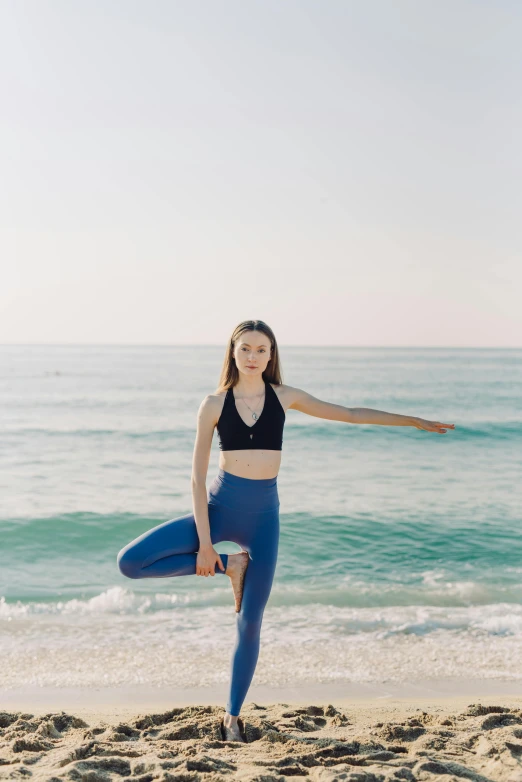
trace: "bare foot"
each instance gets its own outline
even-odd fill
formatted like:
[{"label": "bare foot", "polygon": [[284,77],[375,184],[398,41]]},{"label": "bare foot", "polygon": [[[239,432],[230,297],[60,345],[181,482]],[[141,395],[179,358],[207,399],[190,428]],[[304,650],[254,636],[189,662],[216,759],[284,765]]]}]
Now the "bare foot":
[{"label": "bare foot", "polygon": [[240,611],[242,598],[244,577],[249,563],[249,556],[247,552],[240,552],[240,553],[229,555],[225,574],[229,576],[231,580],[236,605],[235,609],[237,614]]},{"label": "bare foot", "polygon": [[234,741],[239,741],[244,743],[244,740],[241,734],[240,728],[238,722],[238,717],[225,713],[223,720],[223,729],[225,740]]}]

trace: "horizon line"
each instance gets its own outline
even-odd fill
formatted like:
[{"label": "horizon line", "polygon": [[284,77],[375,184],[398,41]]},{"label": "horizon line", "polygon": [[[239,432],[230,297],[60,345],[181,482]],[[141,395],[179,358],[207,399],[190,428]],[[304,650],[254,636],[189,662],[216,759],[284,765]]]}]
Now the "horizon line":
[{"label": "horizon line", "polygon": [[[313,344],[305,343],[278,343],[278,347],[299,348],[339,348],[362,349],[386,349],[437,350],[489,350],[493,349],[508,350],[521,350],[522,346],[490,345],[389,345],[362,345],[318,343]],[[156,347],[160,348],[177,347],[218,347],[223,348],[226,344],[225,342],[213,343],[125,343],[109,342],[105,343],[85,342],[73,342],[69,343],[55,342],[38,343],[34,342],[22,342],[18,343],[0,343],[0,347]]]}]

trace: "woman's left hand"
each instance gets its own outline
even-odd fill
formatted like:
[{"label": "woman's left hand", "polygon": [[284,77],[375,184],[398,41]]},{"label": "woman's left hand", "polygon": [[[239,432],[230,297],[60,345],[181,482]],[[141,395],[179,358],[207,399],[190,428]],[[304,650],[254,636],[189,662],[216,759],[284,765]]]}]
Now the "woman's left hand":
[{"label": "woman's left hand", "polygon": [[416,428],[428,431],[439,433],[446,433],[447,429],[455,429],[455,424],[448,424],[435,421],[430,421],[425,419],[419,418],[413,418],[413,424]]}]

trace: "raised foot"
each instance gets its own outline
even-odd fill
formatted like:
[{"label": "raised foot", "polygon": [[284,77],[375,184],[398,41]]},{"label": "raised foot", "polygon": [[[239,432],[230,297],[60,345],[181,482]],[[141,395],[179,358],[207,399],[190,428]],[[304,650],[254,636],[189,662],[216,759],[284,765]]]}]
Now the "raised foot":
[{"label": "raised foot", "polygon": [[240,552],[240,553],[229,555],[225,573],[231,578],[232,585],[235,601],[235,610],[237,614],[240,610],[242,600],[244,580],[249,561],[249,556],[247,552]]}]

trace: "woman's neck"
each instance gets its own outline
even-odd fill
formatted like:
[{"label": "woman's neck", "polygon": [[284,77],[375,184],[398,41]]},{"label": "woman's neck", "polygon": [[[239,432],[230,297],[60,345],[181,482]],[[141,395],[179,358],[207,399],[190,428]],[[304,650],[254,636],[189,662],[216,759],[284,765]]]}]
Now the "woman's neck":
[{"label": "woman's neck", "polygon": [[234,387],[236,397],[245,397],[247,398],[262,395],[265,389],[265,382],[263,379],[261,387],[258,378],[252,378],[248,377],[239,381]]}]

